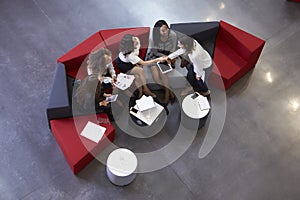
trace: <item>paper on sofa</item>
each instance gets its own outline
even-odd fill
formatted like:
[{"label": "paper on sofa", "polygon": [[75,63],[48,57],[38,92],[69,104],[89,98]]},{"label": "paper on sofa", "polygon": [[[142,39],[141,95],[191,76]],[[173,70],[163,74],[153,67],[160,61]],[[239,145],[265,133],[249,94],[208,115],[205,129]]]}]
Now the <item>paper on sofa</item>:
[{"label": "paper on sofa", "polygon": [[98,143],[100,141],[104,134],[106,130],[106,128],[92,122],[88,121],[86,125],[82,131],[80,135],[94,142]]}]

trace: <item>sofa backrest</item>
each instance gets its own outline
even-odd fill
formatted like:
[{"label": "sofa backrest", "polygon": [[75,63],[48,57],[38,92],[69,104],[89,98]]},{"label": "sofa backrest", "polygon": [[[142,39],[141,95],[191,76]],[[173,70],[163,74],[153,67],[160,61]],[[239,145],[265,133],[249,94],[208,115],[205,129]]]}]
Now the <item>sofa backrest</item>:
[{"label": "sofa backrest", "polygon": [[[141,45],[140,53],[139,54],[140,58],[144,59],[145,58],[149,42],[149,36],[150,28],[148,27],[138,27],[136,28],[121,28],[117,29],[101,30],[100,33],[105,44],[106,48],[108,48],[112,53],[112,59],[114,60],[118,57],[119,51],[119,46],[122,39],[125,34],[131,34],[138,37],[140,39]],[[117,71],[116,65],[114,65]]]},{"label": "sofa backrest", "polygon": [[[105,47],[105,44],[99,32],[96,32],[96,33],[92,35],[84,41],[79,44],[65,54],[59,58],[58,58],[57,62],[63,63],[65,65],[67,74],[72,77],[84,78],[86,75],[86,68],[85,70],[86,64],[86,59],[90,52],[96,49],[103,47]],[[85,69],[81,70],[80,69],[80,73],[77,75],[78,71],[82,64],[83,66],[81,67]]]},{"label": "sofa backrest", "polygon": [[47,115],[48,121],[54,119],[70,117],[72,116],[71,102],[70,101],[68,83],[66,72],[64,64],[58,62],[54,78],[52,87],[49,98],[47,109]]},{"label": "sofa backrest", "polygon": [[211,56],[213,59],[214,53],[214,51],[215,43],[219,27],[219,22],[194,22],[190,23],[181,23],[171,24],[170,27],[173,30],[177,33],[178,38],[184,35],[190,36],[200,43],[203,47]]},{"label": "sofa backrest", "polygon": [[105,47],[112,51],[112,57],[113,59],[117,58],[119,51],[119,45],[122,38],[125,34],[132,34],[138,37],[141,42],[140,57],[144,60],[149,42],[149,35],[150,27],[138,27],[136,28],[121,28],[117,29],[101,30],[92,35],[84,41],[76,46],[58,59],[57,62],[63,63],[65,66],[67,75],[79,79],[83,79],[87,74],[86,69],[87,63],[86,63],[89,53],[94,50]]},{"label": "sofa backrest", "polygon": [[260,52],[258,53],[258,57],[264,45],[265,41],[251,34],[232,25],[226,22],[222,21],[220,21],[220,26],[218,35],[217,40],[219,40],[223,41],[242,57],[243,59],[247,61],[253,58],[251,58],[251,57],[256,50],[260,48]]}]

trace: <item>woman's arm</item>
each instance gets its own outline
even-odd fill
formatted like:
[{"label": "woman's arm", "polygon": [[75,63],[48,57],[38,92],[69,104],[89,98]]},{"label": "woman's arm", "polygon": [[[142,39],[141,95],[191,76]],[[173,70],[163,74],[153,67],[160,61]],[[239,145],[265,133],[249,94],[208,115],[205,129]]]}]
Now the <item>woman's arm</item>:
[{"label": "woman's arm", "polygon": [[143,65],[147,65],[155,63],[161,61],[162,61],[164,60],[160,58],[162,57],[154,59],[146,61],[145,61],[141,59],[139,61],[137,64]]},{"label": "woman's arm", "polygon": [[173,59],[174,59],[181,55],[185,53],[186,51],[187,50],[181,48],[176,51],[168,55],[167,57],[172,60]]},{"label": "woman's arm", "polygon": [[110,74],[113,80],[114,79],[116,78],[116,73],[114,69],[114,67],[112,63],[111,62],[108,66],[108,69]]}]

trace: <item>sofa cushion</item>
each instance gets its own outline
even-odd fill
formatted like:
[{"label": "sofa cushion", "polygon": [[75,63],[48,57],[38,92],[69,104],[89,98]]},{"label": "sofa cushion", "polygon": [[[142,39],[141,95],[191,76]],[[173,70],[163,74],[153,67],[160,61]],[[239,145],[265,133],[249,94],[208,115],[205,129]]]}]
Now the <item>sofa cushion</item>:
[{"label": "sofa cushion", "polygon": [[63,63],[58,63],[57,66],[54,78],[52,87],[49,98],[47,109],[47,115],[48,121],[52,120],[53,119],[63,118],[72,116],[72,111],[70,103],[69,93],[68,90],[69,90],[68,85],[65,67]]},{"label": "sofa cushion", "polygon": [[100,125],[106,128],[105,135],[98,143],[96,143],[80,135],[80,134],[88,121],[98,124],[97,119],[100,117],[108,119],[108,116],[103,113],[102,114],[81,116],[72,118],[68,118],[52,120],[50,121],[52,132],[58,143],[65,157],[73,172],[76,174],[82,170],[94,157],[97,154],[110,144],[110,142],[114,140],[115,130],[113,126],[110,122],[107,124],[102,124]]},{"label": "sofa cushion", "polygon": [[213,69],[213,74],[216,74],[221,75],[224,83],[225,88],[229,87],[230,83],[234,83],[231,81],[236,81],[236,80],[241,77],[237,77],[237,76],[242,69],[246,67],[247,63],[244,59],[237,54],[234,50],[223,41],[219,40],[217,40],[217,44],[215,50],[215,56],[214,58],[215,66]]}]

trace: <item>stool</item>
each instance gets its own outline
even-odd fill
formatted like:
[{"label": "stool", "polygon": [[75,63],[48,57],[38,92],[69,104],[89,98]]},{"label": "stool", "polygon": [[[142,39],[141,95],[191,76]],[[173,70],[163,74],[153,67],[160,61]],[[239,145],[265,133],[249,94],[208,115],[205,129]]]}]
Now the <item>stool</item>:
[{"label": "stool", "polygon": [[[202,110],[200,108],[198,104],[198,99],[203,98],[201,99],[206,98],[198,94],[198,97],[194,98],[193,97],[194,93],[188,95],[183,99],[182,104],[183,115],[182,122],[184,127],[192,129],[198,128],[199,129],[203,127],[204,126],[207,119],[207,115],[208,115],[210,109]],[[199,122],[198,127],[194,126]]]},{"label": "stool", "polygon": [[120,186],[124,186],[129,184],[135,179],[136,175],[135,171],[137,167],[137,159],[134,153],[131,151],[125,148],[119,148],[110,153],[110,155],[108,156],[106,169],[107,175],[110,181],[114,184]]}]

